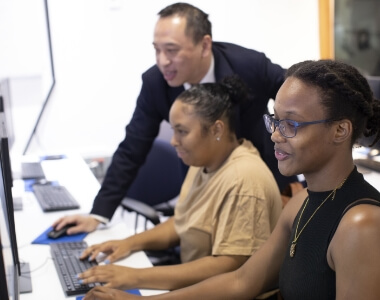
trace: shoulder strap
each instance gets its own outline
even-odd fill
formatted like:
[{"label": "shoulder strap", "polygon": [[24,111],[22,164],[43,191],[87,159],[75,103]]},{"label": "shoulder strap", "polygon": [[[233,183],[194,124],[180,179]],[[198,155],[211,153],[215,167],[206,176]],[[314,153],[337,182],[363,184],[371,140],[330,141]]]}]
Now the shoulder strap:
[{"label": "shoulder strap", "polygon": [[362,198],[357,200],[356,200],[348,205],[342,213],[340,217],[337,221],[330,235],[328,240],[329,242],[330,243],[334,235],[341,220],[347,211],[353,207],[357,205],[364,204],[368,204],[380,206],[380,201],[375,199],[369,198]]},{"label": "shoulder strap", "polygon": [[380,206],[380,201],[370,198],[363,198],[355,201],[348,205],[344,211],[343,212],[340,219],[341,219],[348,210],[357,205],[364,204],[370,204]]}]

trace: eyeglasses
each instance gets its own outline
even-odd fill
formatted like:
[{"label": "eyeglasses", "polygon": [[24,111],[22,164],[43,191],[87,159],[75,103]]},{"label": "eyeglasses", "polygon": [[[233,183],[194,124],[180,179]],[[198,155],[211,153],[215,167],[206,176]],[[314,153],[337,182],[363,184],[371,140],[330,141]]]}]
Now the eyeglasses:
[{"label": "eyeglasses", "polygon": [[263,117],[267,131],[271,134],[275,132],[276,128],[277,127],[278,127],[281,134],[282,135],[287,138],[292,138],[296,136],[298,127],[309,125],[329,122],[332,120],[330,119],[322,120],[307,122],[297,122],[289,119],[277,120],[273,118],[273,113],[272,115],[264,114]]}]

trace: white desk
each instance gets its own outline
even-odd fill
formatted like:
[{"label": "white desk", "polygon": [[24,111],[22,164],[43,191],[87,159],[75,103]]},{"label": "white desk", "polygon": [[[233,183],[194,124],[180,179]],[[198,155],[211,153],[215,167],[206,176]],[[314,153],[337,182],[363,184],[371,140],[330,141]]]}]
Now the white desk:
[{"label": "white desk", "polygon": [[[44,213],[41,209],[33,194],[29,192],[22,193],[23,203],[23,210],[19,211],[15,211],[15,219],[20,261],[30,263],[33,293],[21,294],[21,300],[38,299],[75,299],[75,297],[66,297],[61,286],[54,264],[50,254],[50,245],[32,245],[31,242],[49,227],[59,217],[67,214],[88,213],[92,206],[93,200],[100,186],[98,182],[81,157],[70,155],[67,159],[43,161],[43,167],[47,180],[56,180],[62,185],[66,186],[72,195],[77,199],[81,206],[80,210],[73,210],[61,212]],[[85,239],[89,245],[111,239],[119,239],[133,234],[132,228],[134,228],[135,215],[124,212],[120,209],[115,214],[110,226],[96,231],[87,235]],[[133,267],[148,267],[152,266],[144,252],[137,252],[127,258],[116,263],[118,264]],[[19,180],[15,180],[14,185],[15,194],[19,194],[23,187],[23,182]],[[166,291],[144,290],[140,290],[142,295],[149,295],[161,293]]]}]

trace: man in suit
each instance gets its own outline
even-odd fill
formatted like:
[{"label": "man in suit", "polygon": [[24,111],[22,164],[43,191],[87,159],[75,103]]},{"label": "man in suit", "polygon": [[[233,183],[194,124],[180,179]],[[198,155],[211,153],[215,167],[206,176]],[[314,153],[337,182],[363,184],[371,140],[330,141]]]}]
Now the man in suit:
[{"label": "man in suit", "polygon": [[262,53],[233,44],[212,41],[211,24],[206,13],[193,6],[185,3],[177,3],[168,6],[158,13],[159,17],[155,27],[153,44],[156,57],[156,64],[146,71],[142,76],[142,86],[132,119],[126,128],[126,133],[125,137],[116,150],[90,214],[87,216],[71,215],[58,220],[52,225],[58,229],[69,223],[77,224],[68,230],[68,234],[73,234],[79,232],[90,232],[96,229],[100,222],[105,223],[110,219],[123,198],[136,175],[139,168],[144,162],[154,140],[158,134],[161,122],[168,119],[170,107],[178,95],[192,84],[208,82],[216,82],[229,75],[238,74],[246,83],[250,90],[249,100],[238,109],[240,123],[236,125],[238,137],[244,137],[252,142],[260,152],[263,159],[272,171],[281,190],[297,179],[284,177],[279,173],[274,155],[274,145],[266,133],[262,115],[266,113],[269,99],[274,99],[279,88],[284,80],[284,69],[273,63]]}]

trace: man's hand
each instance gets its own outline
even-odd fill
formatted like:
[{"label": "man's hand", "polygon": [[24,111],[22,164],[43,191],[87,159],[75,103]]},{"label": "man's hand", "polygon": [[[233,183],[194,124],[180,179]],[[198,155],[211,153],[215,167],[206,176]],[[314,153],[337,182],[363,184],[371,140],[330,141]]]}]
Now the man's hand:
[{"label": "man's hand", "polygon": [[63,227],[68,224],[75,224],[75,226],[71,227],[67,230],[67,235],[78,234],[76,233],[85,232],[91,232],[95,230],[100,222],[91,216],[87,215],[73,215],[69,216],[66,216],[59,219],[52,224],[53,228],[57,230],[61,229]]}]

